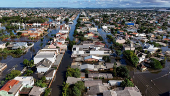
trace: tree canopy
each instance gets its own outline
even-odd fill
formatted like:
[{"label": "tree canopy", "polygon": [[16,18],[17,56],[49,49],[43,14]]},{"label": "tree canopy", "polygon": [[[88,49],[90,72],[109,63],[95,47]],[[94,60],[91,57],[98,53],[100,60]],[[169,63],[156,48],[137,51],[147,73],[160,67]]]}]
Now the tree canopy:
[{"label": "tree canopy", "polygon": [[134,87],[134,83],[133,85],[132,81],[130,81],[127,77],[125,80],[121,82],[120,86],[123,87]]},{"label": "tree canopy", "polygon": [[160,61],[157,60],[153,58],[150,58],[150,64],[153,69],[162,69],[163,68]]},{"label": "tree canopy", "polygon": [[67,78],[68,76],[73,77],[79,78],[81,76],[80,69],[76,68],[75,69],[73,68],[68,68],[66,74]]},{"label": "tree canopy", "polygon": [[139,59],[134,52],[135,51],[127,50],[123,52],[123,54],[129,61],[130,59],[130,61],[134,67],[137,67],[137,65],[139,61]]},{"label": "tree canopy", "polygon": [[129,72],[127,68],[128,67],[122,66],[120,66],[116,68],[116,72],[117,76],[124,78],[128,77],[129,76]]}]

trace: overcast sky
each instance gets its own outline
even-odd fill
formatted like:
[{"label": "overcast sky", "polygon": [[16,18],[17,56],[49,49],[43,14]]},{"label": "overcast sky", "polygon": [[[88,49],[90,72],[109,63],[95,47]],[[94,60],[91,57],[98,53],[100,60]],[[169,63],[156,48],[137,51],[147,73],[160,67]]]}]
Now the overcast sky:
[{"label": "overcast sky", "polygon": [[89,7],[94,8],[100,8],[117,7],[170,7],[170,0],[0,0],[0,7],[64,7],[81,8]]}]

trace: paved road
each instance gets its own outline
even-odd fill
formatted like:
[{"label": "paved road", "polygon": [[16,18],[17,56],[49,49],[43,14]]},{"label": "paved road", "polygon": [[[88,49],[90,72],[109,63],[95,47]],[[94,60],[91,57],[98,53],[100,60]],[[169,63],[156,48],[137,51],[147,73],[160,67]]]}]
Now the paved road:
[{"label": "paved road", "polygon": [[62,85],[64,81],[65,83],[66,79],[66,73],[68,66],[70,66],[72,61],[71,54],[71,50],[70,52],[69,50],[65,52],[65,55],[64,55],[60,65],[57,72],[54,80],[51,86],[52,90],[52,94],[51,92],[52,96],[62,96]]}]

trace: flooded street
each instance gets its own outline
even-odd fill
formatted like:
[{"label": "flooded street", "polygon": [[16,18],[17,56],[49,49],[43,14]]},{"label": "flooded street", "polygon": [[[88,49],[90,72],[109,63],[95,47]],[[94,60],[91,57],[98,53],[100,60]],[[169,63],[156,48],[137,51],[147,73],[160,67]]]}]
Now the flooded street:
[{"label": "flooded street", "polygon": [[[170,78],[170,62],[166,62],[165,67],[166,68],[162,68],[164,69],[158,71],[148,70],[144,72],[142,72],[127,64],[128,62],[124,59],[122,58],[120,61],[121,65],[126,66],[127,66],[127,67],[130,71],[129,73],[134,82],[134,83],[140,90],[142,94],[142,95],[147,96],[167,96],[168,92],[169,94],[170,86],[170,82],[169,84]],[[103,31],[104,30],[98,28],[98,31],[103,38],[104,42],[106,42],[106,43],[108,46],[112,45],[107,42],[107,37],[106,36],[111,34],[112,33],[107,33]],[[161,47],[162,51],[163,52],[168,51],[170,50],[167,45],[166,47]]]},{"label": "flooded street", "polygon": [[[55,34],[59,31],[59,27],[55,29],[51,29],[53,30],[51,32],[47,31],[49,32],[48,35],[44,36],[44,37],[43,41],[39,40],[40,41],[35,42],[33,47],[29,49],[27,53],[18,58],[14,58],[11,56],[7,56],[6,58],[2,57],[0,58],[0,62],[3,63],[7,63],[7,67],[3,72],[2,74],[1,72],[0,80],[2,80],[6,75],[7,74],[13,69],[15,68],[15,70],[19,70],[21,71],[23,69],[24,65],[22,64],[25,58],[26,59],[31,60],[38,51],[43,48],[50,39],[51,35],[51,34]],[[41,47],[40,44],[43,43],[43,44]]]},{"label": "flooded street", "polygon": [[[68,66],[70,66],[72,62],[72,60],[71,56],[72,52],[68,50],[67,50],[64,55],[60,65],[55,76],[55,78],[51,86],[52,90],[51,94],[53,95],[51,96],[62,96],[62,86],[63,82],[67,81],[66,80],[66,73]],[[70,40],[72,40],[75,38],[73,37],[75,26],[77,23],[77,19],[79,18],[79,14],[76,19],[73,21],[75,23],[71,24],[70,25],[71,29],[69,35]]]}]

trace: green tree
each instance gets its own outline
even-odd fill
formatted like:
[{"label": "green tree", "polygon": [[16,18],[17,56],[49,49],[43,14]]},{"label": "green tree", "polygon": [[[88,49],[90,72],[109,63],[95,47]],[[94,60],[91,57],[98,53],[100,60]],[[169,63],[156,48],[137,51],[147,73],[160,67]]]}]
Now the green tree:
[{"label": "green tree", "polygon": [[66,17],[64,21],[67,23],[69,22],[69,19],[67,18]]},{"label": "green tree", "polygon": [[157,60],[153,58],[150,58],[150,64],[153,69],[162,69],[163,68],[160,62]]},{"label": "green tree", "polygon": [[134,67],[137,67],[137,65],[139,61],[139,59],[134,52],[135,51],[127,50],[123,52],[123,54],[129,61],[130,59],[130,61]]},{"label": "green tree", "polygon": [[122,53],[121,50],[116,50],[116,53],[119,57]]},{"label": "green tree", "polygon": [[122,66],[120,66],[116,68],[117,77],[118,76],[124,78],[128,77],[129,76],[129,72],[127,68],[128,67]]},{"label": "green tree", "polygon": [[89,70],[87,68],[84,70],[86,75],[87,74],[89,73]]},{"label": "green tree", "polygon": [[22,35],[22,32],[17,32],[17,35],[20,36]]},{"label": "green tree", "polygon": [[23,52],[20,48],[16,50],[15,50],[14,54],[19,55],[23,53]]},{"label": "green tree", "polygon": [[100,36],[98,36],[99,41],[103,41],[103,38]]},{"label": "green tree", "polygon": [[77,81],[79,82],[75,83],[75,86],[80,90],[84,90],[85,88],[84,83],[82,81]]},{"label": "green tree", "polygon": [[22,73],[18,70],[13,70],[8,74],[7,74],[5,79],[8,80],[10,80],[16,77],[17,76],[18,76]]},{"label": "green tree", "polygon": [[29,62],[27,59],[24,59],[23,64],[27,66],[28,66]]},{"label": "green tree", "polygon": [[63,90],[62,95],[64,96],[68,96],[67,93],[69,86],[69,84],[64,82],[62,86],[63,86]]},{"label": "green tree", "polygon": [[12,32],[10,32],[10,36],[14,36],[14,33]]},{"label": "green tree", "polygon": [[80,89],[78,89],[75,85],[72,90],[73,90],[73,92],[74,96],[81,96],[81,93]]},{"label": "green tree", "polygon": [[125,80],[121,82],[120,86],[123,87],[134,87],[134,83],[133,85],[132,81],[130,81],[130,80],[126,78]]},{"label": "green tree", "polygon": [[48,85],[41,80],[37,80],[35,84],[35,86],[42,87],[42,88],[47,86]]},{"label": "green tree", "polygon": [[75,77],[78,78],[81,76],[80,69],[77,68],[75,69],[74,70],[73,76]]},{"label": "green tree", "polygon": [[116,77],[117,75],[116,69],[116,65],[114,65],[113,70],[113,76]]},{"label": "green tree", "polygon": [[106,62],[110,62],[111,61],[109,56],[103,56],[103,58],[102,59]]},{"label": "green tree", "polygon": [[44,96],[49,96],[49,94],[51,91],[51,89],[50,88],[46,88],[45,91]]},{"label": "green tree", "polygon": [[29,76],[34,73],[33,72],[32,70],[27,70],[26,73],[27,76]]},{"label": "green tree", "polygon": [[44,76],[42,76],[41,79],[44,83],[46,81],[46,77]]},{"label": "green tree", "polygon": [[7,42],[6,45],[7,46],[11,43]]}]

